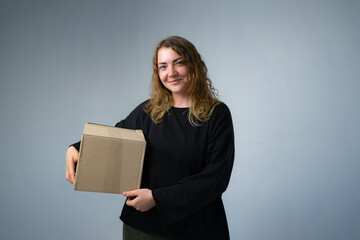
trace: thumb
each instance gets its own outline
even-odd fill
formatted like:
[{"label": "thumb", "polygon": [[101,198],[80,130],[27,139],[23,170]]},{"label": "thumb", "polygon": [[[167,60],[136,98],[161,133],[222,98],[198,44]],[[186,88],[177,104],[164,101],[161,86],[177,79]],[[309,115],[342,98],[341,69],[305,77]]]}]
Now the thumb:
[{"label": "thumb", "polygon": [[128,197],[134,197],[138,196],[138,190],[135,190],[131,191],[123,192],[123,196]]}]

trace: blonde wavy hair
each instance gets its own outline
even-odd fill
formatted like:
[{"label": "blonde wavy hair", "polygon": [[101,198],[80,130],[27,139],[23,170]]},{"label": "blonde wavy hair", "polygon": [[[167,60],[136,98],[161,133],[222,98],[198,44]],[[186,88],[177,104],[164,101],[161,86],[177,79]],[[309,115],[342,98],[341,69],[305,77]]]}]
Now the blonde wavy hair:
[{"label": "blonde wavy hair", "polygon": [[159,77],[159,73],[157,57],[160,48],[171,48],[182,57],[189,74],[189,80],[185,86],[186,92],[189,97],[189,115],[188,113],[189,122],[194,126],[202,125],[200,124],[209,120],[215,107],[219,102],[217,95],[217,91],[213,86],[211,81],[207,75],[207,67],[193,44],[184,38],[177,36],[172,36],[161,41],[156,48],[153,57],[153,72],[151,86],[151,98],[144,108],[145,112],[149,114],[154,123],[160,123],[165,114],[169,111],[173,104],[173,100],[171,91],[164,87]]}]

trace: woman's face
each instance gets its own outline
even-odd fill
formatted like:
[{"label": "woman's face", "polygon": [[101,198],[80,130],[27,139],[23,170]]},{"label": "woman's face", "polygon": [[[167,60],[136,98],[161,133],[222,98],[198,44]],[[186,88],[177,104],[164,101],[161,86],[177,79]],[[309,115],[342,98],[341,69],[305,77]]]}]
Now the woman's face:
[{"label": "woman's face", "polygon": [[171,48],[162,47],[158,50],[157,57],[159,77],[162,83],[166,88],[172,92],[172,94],[181,95],[186,96],[186,90],[185,86],[187,81],[189,80],[187,68],[184,64],[184,59],[177,53]]}]

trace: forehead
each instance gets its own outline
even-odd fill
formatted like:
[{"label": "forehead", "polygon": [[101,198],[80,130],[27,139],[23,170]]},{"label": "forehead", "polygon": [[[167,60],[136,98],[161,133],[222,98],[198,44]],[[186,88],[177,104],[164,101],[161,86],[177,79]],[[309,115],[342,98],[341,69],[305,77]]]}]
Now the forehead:
[{"label": "forehead", "polygon": [[163,47],[159,49],[157,55],[157,62],[160,63],[165,62],[163,63],[171,62],[181,57],[178,53],[171,48],[169,47]]}]

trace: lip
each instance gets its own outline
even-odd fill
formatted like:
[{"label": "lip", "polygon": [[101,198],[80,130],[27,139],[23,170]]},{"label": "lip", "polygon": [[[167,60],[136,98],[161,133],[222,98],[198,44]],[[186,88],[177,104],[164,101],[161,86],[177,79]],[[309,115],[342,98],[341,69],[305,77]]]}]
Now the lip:
[{"label": "lip", "polygon": [[181,81],[181,79],[177,79],[169,81],[169,83],[174,84],[175,84]]}]

